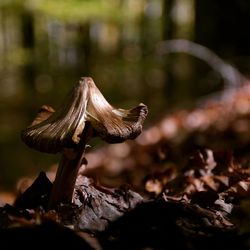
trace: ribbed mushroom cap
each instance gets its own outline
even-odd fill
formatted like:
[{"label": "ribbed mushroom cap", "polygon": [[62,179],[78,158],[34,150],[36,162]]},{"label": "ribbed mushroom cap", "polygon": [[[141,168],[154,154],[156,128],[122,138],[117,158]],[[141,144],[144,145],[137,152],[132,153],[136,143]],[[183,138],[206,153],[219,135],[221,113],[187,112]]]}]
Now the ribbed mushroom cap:
[{"label": "ribbed mushroom cap", "polygon": [[60,151],[64,148],[77,148],[81,141],[81,137],[83,133],[87,123],[92,127],[95,135],[110,143],[118,143],[128,139],[134,139],[141,133],[143,123],[147,115],[148,111],[147,107],[143,104],[140,104],[136,107],[130,110],[120,109],[116,109],[109,104],[96,86],[92,78],[88,77],[82,77],[79,82],[75,85],[62,106],[56,111],[47,106],[43,106],[35,119],[29,127],[22,131],[21,136],[22,140],[30,147],[43,152],[52,153],[56,153]]}]

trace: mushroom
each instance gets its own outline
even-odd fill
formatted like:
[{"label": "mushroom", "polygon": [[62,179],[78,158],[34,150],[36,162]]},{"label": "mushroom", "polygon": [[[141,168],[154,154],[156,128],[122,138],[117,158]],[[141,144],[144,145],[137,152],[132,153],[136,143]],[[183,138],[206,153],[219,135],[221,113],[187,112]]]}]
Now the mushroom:
[{"label": "mushroom", "polygon": [[147,106],[141,103],[136,107],[130,110],[120,109],[115,108],[108,103],[99,90],[91,77],[82,77],[79,82],[75,85],[62,106],[56,111],[48,106],[43,106],[35,119],[30,126],[21,132],[21,138],[28,146],[39,151],[49,153],[62,153],[49,201],[49,209],[53,209],[62,203],[65,204],[71,202],[78,171],[84,159],[85,148],[88,141],[93,137],[98,136],[105,141],[109,143],[120,143],[128,139],[134,139],[141,133],[143,124],[148,112]]}]

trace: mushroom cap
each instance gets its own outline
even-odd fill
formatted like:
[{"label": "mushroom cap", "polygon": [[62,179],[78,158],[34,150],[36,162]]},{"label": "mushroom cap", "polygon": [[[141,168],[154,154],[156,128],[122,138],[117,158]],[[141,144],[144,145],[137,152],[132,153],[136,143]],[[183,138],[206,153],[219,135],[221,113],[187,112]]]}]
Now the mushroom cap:
[{"label": "mushroom cap", "polygon": [[99,136],[108,143],[119,143],[129,139],[134,139],[141,133],[143,124],[148,112],[147,106],[141,103],[136,107],[129,110],[115,108],[109,104],[96,86],[92,78],[90,77],[82,77],[78,83],[72,89],[62,106],[56,112],[50,106],[43,106],[35,119],[30,126],[21,132],[21,138],[28,146],[42,152],[51,153],[56,153],[61,151],[65,148],[76,148],[81,146],[81,142],[85,132],[87,125],[90,125],[93,130],[95,136]]}]

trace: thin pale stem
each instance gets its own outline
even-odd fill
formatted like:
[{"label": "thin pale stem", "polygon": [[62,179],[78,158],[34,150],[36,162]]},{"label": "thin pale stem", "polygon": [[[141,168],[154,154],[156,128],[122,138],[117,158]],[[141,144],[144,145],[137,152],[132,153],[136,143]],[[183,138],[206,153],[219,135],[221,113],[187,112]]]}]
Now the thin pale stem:
[{"label": "thin pale stem", "polygon": [[85,154],[85,149],[87,140],[92,136],[92,130],[88,123],[85,132],[82,136],[80,148],[79,146],[77,150],[71,149],[64,149],[61,160],[60,161],[51,193],[48,206],[48,209],[55,209],[58,205],[63,204],[68,204],[72,202],[72,198],[74,190],[75,184],[79,169],[81,167]]},{"label": "thin pale stem", "polygon": [[85,149],[77,152],[73,152],[75,151],[69,149],[64,151],[58,167],[55,180],[53,184],[52,191],[50,196],[49,205],[48,204],[49,209],[53,209],[57,207],[58,205],[63,204],[67,204],[71,203],[74,189],[77,176],[78,172],[84,158],[84,153]]}]

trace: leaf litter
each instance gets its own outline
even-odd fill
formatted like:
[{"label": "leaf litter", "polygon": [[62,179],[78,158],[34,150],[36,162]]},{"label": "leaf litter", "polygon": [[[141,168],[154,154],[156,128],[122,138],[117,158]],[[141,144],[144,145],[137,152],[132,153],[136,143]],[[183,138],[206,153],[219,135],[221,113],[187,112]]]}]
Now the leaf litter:
[{"label": "leaf litter", "polygon": [[72,204],[61,204],[56,210],[47,210],[48,200],[51,190],[54,171],[44,172],[24,183],[18,183],[19,191],[12,204],[2,200],[0,210],[0,234],[1,250],[12,244],[25,244],[26,248],[31,248],[41,236],[43,240],[39,240],[40,247],[57,246],[59,240],[61,244],[68,244],[85,249],[201,249],[221,248],[250,249],[250,224],[250,172],[249,163],[250,127],[250,88],[248,84],[228,95],[226,99],[207,102],[197,109],[174,112],[143,132],[137,139],[114,145],[109,145],[86,154],[88,164],[81,167],[77,178]]}]

